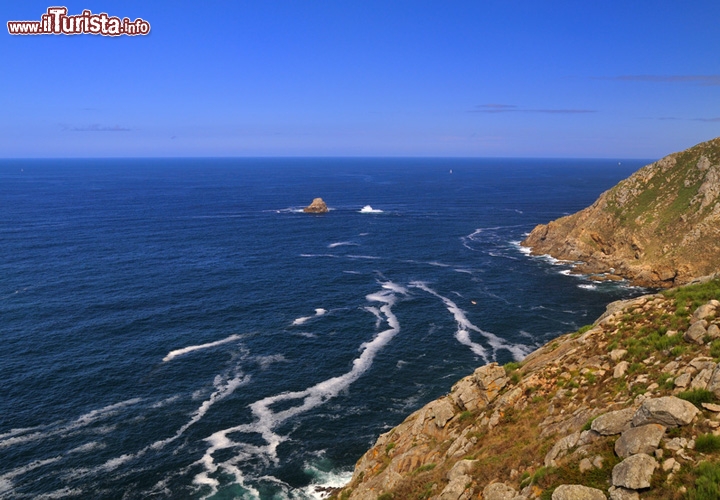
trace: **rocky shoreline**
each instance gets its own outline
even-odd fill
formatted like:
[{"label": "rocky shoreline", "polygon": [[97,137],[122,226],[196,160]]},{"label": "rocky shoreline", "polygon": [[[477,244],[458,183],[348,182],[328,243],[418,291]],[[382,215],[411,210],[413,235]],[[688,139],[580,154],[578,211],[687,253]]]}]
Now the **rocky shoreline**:
[{"label": "rocky shoreline", "polygon": [[720,425],[720,278],[710,277],[692,285],[611,304],[596,322],[546,344],[519,363],[485,365],[456,383],[448,394],[422,407],[394,429],[380,436],[374,446],[358,461],[350,483],[332,498],[360,500],[422,498],[437,500],[464,500],[481,497],[487,500],[590,499],[684,498],[696,491],[706,469],[720,463]]},{"label": "rocky shoreline", "polygon": [[665,288],[686,284],[694,278],[715,272],[720,261],[720,137],[681,152],[672,154],[643,168],[601,195],[591,206],[579,212],[536,227],[521,244],[536,254],[548,254],[557,259],[578,262],[575,268],[576,272],[626,278],[638,285],[653,288]]}]

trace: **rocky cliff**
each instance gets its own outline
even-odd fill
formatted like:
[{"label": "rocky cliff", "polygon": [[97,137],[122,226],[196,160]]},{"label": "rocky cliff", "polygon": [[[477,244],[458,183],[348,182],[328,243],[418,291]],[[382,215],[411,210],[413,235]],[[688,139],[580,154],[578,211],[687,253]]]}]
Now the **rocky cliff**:
[{"label": "rocky cliff", "polygon": [[720,302],[720,279],[714,277],[683,287],[612,304],[596,322],[548,343],[519,363],[486,365],[455,384],[447,395],[424,406],[379,439],[358,462],[351,482],[332,496],[339,499],[386,500],[414,499],[453,500],[482,498],[486,500],[568,499],[642,499],[720,498]]},{"label": "rocky cliff", "polygon": [[615,275],[627,278],[642,286],[669,287],[687,283],[695,277],[707,275],[718,270],[720,263],[720,137],[678,153],[675,153],[644,167],[600,196],[593,205],[577,213],[536,227],[522,243],[536,254],[548,254],[559,259],[579,262],[577,272]]}]

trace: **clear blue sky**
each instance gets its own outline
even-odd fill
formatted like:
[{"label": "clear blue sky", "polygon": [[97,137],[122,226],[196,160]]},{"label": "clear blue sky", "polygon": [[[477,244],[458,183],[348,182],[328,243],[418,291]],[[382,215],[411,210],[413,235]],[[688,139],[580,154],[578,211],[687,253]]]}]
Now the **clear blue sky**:
[{"label": "clear blue sky", "polygon": [[[720,4],[717,0],[671,1],[514,1],[390,0],[84,1],[50,2],[1,0],[3,32],[0,36],[0,157],[237,156],[468,156],[656,158],[720,135]],[[132,19],[141,17],[151,24],[151,35],[135,37],[65,36],[10,36],[4,23],[11,20],[38,20],[49,6],[66,5],[72,15],[86,9]]]}]

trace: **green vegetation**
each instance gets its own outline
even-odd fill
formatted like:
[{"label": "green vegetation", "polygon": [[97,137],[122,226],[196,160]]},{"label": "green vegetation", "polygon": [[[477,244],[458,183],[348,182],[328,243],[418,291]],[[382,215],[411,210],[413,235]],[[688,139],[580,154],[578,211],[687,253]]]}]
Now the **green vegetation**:
[{"label": "green vegetation", "polygon": [[392,442],[388,443],[385,449],[385,453],[388,454],[396,445],[396,443],[395,442]]},{"label": "green vegetation", "polygon": [[687,391],[682,392],[677,395],[678,398],[683,399],[690,402],[700,409],[702,410],[702,403],[712,403],[716,401],[716,397],[714,393],[708,390],[702,389],[697,389],[693,390]]},{"label": "green vegetation", "polygon": [[421,473],[426,472],[433,470],[436,466],[436,464],[434,463],[429,463],[431,464],[427,464],[417,467],[412,473],[412,475],[416,475]]},{"label": "green vegetation", "polygon": [[715,452],[720,451],[720,436],[716,436],[712,434],[705,434],[699,435],[696,439],[695,450],[701,453],[711,453]]},{"label": "green vegetation", "polygon": [[713,462],[701,462],[697,467],[697,472],[698,476],[695,482],[695,488],[690,489],[687,494],[688,500],[717,500],[720,496],[720,464]]},{"label": "green vegetation", "polygon": [[695,284],[671,290],[665,291],[664,296],[675,299],[676,311],[683,311],[683,314],[690,314],[691,309],[693,311],[698,307],[713,299],[718,299],[720,296],[720,279],[716,278],[706,283]]}]

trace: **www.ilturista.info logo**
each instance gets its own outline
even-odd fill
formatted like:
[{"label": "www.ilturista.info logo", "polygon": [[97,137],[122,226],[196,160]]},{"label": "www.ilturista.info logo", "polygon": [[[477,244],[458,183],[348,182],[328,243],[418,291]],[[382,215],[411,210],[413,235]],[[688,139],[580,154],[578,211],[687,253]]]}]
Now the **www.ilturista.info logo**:
[{"label": "www.ilturista.info logo", "polygon": [[94,14],[89,10],[83,10],[82,14],[67,16],[68,9],[64,7],[49,7],[46,13],[42,15],[40,21],[7,21],[8,32],[12,35],[32,35],[61,34],[69,35],[82,34],[89,34],[106,36],[137,35],[147,35],[150,31],[150,23],[138,17],[133,21],[126,17],[122,19],[113,16],[109,16],[105,13]]}]

